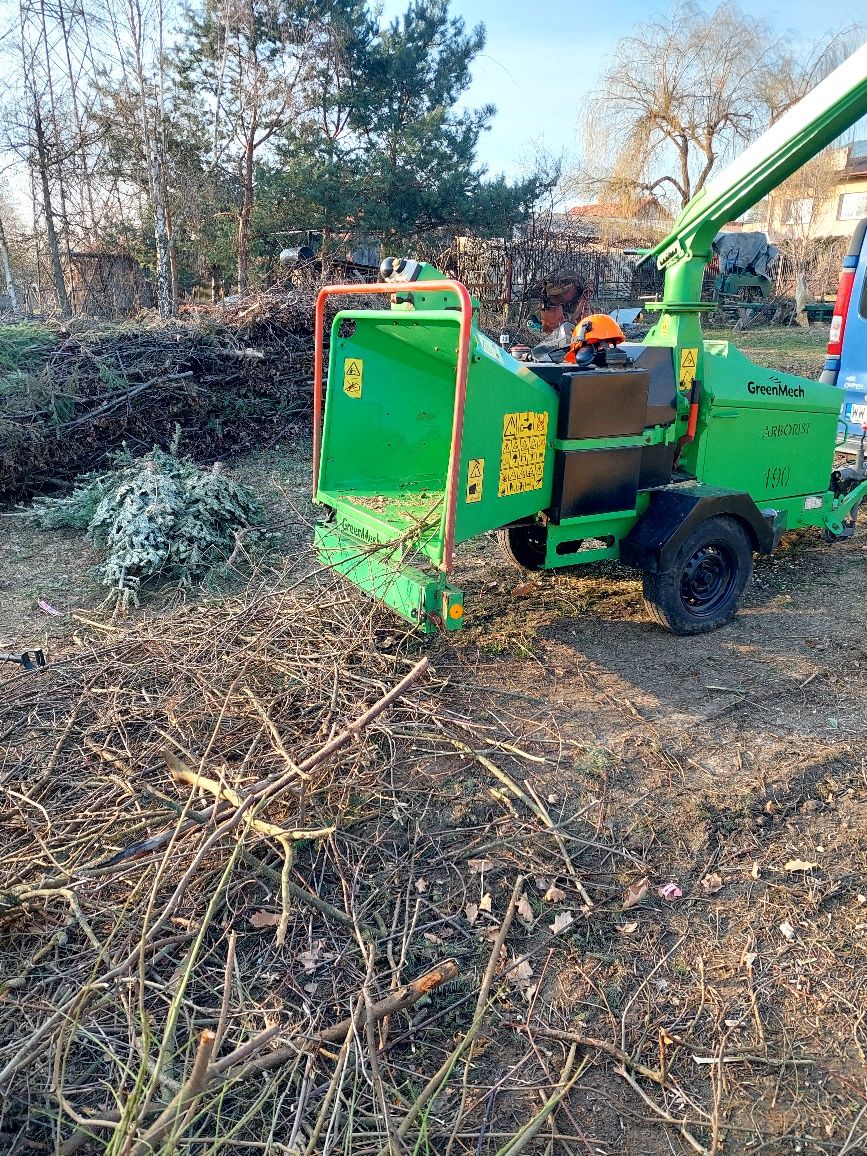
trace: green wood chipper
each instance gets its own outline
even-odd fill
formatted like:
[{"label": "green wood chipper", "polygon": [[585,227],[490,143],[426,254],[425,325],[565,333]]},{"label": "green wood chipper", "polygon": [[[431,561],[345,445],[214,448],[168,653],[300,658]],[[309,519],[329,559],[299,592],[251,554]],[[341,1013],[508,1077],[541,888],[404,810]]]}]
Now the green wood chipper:
[{"label": "green wood chipper", "polygon": [[[314,534],[320,559],[424,632],[461,627],[464,596],[450,578],[456,544],[494,530],[512,558],[527,569],[551,569],[614,558],[643,572],[645,599],[657,620],[679,635],[717,628],[735,613],[751,574],[753,553],[772,553],[785,531],[818,526],[830,537],[848,536],[867,487],[862,470],[834,468],[842,399],[838,388],[755,365],[728,342],[701,339],[701,281],[714,236],[867,112],[867,44],[796,105],[687,205],[668,236],[651,252],[665,275],[663,299],[650,305],[660,316],[642,344],[619,344],[617,365],[606,360],[603,347],[572,365],[520,363],[477,328],[477,306],[463,285],[414,260],[386,259],[379,284],[327,286],[317,300],[314,411],[314,497],[328,512]],[[382,295],[386,308],[344,309],[333,318],[323,414],[324,309],[330,297],[358,293]]]}]

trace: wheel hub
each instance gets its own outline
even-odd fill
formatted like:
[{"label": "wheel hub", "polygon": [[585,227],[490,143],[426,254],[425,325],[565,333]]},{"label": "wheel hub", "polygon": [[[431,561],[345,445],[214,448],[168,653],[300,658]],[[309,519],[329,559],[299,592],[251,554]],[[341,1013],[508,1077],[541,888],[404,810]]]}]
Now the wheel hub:
[{"label": "wheel hub", "polygon": [[711,612],[724,601],[728,594],[734,577],[731,561],[719,546],[710,544],[701,548],[689,559],[684,569],[681,582],[681,594],[685,604],[696,612],[703,614]]}]

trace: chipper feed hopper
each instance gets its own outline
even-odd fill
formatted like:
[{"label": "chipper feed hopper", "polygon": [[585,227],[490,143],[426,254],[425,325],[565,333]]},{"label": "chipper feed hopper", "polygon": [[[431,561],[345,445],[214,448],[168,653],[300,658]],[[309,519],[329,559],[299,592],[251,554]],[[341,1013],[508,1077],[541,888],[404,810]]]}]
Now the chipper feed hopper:
[{"label": "chipper feed hopper", "polygon": [[314,497],[328,512],[315,534],[319,558],[423,631],[461,627],[464,596],[450,579],[455,545],[495,529],[511,557],[528,569],[552,569],[612,558],[643,572],[645,597],[657,620],[679,634],[713,630],[734,615],[751,573],[753,554],[773,552],[784,531],[816,526],[834,538],[848,535],[867,486],[861,471],[834,469],[842,393],[833,386],[756,366],[728,342],[701,339],[701,281],[714,236],[867,112],[867,49],[864,45],[689,202],[667,238],[651,252],[666,278],[658,319],[643,343],[619,345],[619,365],[605,364],[604,354],[578,365],[518,363],[477,327],[477,307],[464,286],[413,260],[386,259],[380,283],[362,290],[380,296],[385,307],[338,311],[331,328],[327,396],[322,397],[325,306],[330,297],[359,293],[360,286],[326,286],[317,302],[314,425]]}]

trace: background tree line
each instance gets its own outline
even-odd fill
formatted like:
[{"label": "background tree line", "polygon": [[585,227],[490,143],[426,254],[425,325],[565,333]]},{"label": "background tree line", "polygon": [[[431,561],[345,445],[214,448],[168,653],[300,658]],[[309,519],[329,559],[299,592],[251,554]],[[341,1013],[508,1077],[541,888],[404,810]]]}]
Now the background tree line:
[{"label": "background tree line", "polygon": [[[67,269],[77,248],[128,251],[149,269],[159,310],[168,316],[191,285],[212,284],[215,293],[259,285],[274,273],[280,249],[314,233],[324,258],[339,257],[364,237],[429,252],[457,231],[483,238],[536,235],[540,215],[561,228],[565,200],[604,201],[625,218],[658,206],[660,218],[679,211],[716,171],[805,93],[864,38],[856,27],[800,45],[733,1],[709,9],[687,0],[625,32],[602,65],[594,89],[575,111],[583,132],[580,161],[562,186],[558,156],[542,156],[527,179],[512,182],[488,175],[476,160],[479,140],[495,113],[492,105],[468,110],[463,102],[486,34],[451,13],[448,0],[409,0],[403,16],[385,23],[373,0],[192,0],[181,8],[172,0],[7,0],[7,25],[0,29],[0,174],[12,170],[18,194],[26,184],[34,226],[23,227],[0,183],[0,256],[7,251],[18,282],[49,284],[62,312],[69,312]],[[804,198],[804,181],[826,187],[836,179],[829,153],[775,196]]]},{"label": "background tree line", "polygon": [[186,286],[207,281],[242,291],[272,273],[279,250],[307,231],[315,232],[325,256],[346,250],[346,237],[412,243],[441,230],[466,230],[478,235],[505,235],[525,217],[549,179],[541,174],[516,182],[489,177],[476,160],[478,140],[495,112],[491,105],[469,111],[460,104],[486,35],[450,13],[448,0],[410,0],[404,15],[385,24],[370,0],[201,0],[170,10],[162,0],[21,0],[2,37],[0,153],[5,166],[27,181],[35,225],[28,248],[8,195],[0,197],[0,217],[19,278],[47,269],[60,310],[70,312],[65,267],[78,248],[124,248],[151,270],[157,305],[164,316],[174,311]]}]

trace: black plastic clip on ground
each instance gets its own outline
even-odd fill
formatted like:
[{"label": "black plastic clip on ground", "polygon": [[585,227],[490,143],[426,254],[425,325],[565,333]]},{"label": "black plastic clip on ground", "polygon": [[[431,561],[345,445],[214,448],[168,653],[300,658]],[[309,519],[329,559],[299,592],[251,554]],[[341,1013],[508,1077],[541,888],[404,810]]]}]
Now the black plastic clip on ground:
[{"label": "black plastic clip on ground", "polygon": [[19,664],[27,671],[32,671],[46,666],[46,661],[44,653],[40,648],[33,651],[26,651],[20,655],[0,652],[0,662],[11,662]]}]

